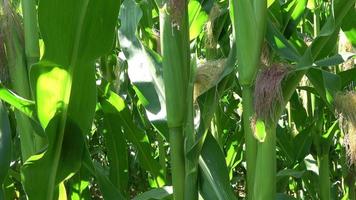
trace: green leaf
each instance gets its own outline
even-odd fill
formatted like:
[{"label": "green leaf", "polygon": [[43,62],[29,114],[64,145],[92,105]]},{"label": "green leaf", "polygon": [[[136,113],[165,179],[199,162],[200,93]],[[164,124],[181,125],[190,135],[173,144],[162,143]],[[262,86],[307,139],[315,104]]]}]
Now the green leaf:
[{"label": "green leaf", "polygon": [[161,59],[159,55],[151,50],[145,48],[136,35],[136,30],[142,17],[142,10],[136,2],[132,0],[125,0],[121,5],[119,18],[121,19],[121,25],[118,32],[121,48],[128,62],[128,71],[130,79],[139,90],[149,101],[147,105],[143,104],[147,110],[157,115],[161,109],[165,107],[164,100],[165,96],[164,92],[162,68],[161,63]]},{"label": "green leaf", "polygon": [[34,65],[31,69],[31,75],[35,80],[33,85],[36,89],[36,101],[38,117],[41,124],[45,130],[48,125],[49,121],[54,117],[58,110],[64,111],[69,103],[69,99],[64,99],[65,94],[68,86],[63,84],[71,81],[71,76],[66,69],[60,66],[56,66],[55,64],[47,62],[42,62]]},{"label": "green leaf", "polygon": [[356,46],[356,20],[353,19],[356,19],[356,15],[355,8],[351,9],[350,10],[343,20],[341,27],[348,39],[355,48]]},{"label": "green leaf", "polygon": [[309,48],[311,49],[310,54],[311,52],[311,56],[315,61],[315,59],[319,59],[324,57],[331,52],[331,49],[335,46],[338,36],[339,28],[341,25],[343,20],[348,12],[352,9],[355,2],[355,0],[338,0],[333,2],[333,4],[334,12],[327,19],[320,32],[318,36],[313,42]]},{"label": "green leaf", "polygon": [[[86,131],[90,129],[92,119],[94,115],[96,91],[95,88],[95,76],[94,60],[109,51],[113,43],[116,20],[119,2],[112,0],[104,2],[91,0],[82,0],[73,2],[69,0],[62,1],[58,0],[53,1],[47,0],[42,0],[39,5],[39,23],[41,32],[46,48],[42,61],[31,69],[31,78],[32,86],[35,90],[38,113],[39,118],[44,128],[48,125],[48,122],[55,112],[56,113],[58,104],[63,104],[68,112],[77,123],[81,129]],[[83,111],[88,114],[83,116]]]},{"label": "green leaf", "polygon": [[[135,92],[138,97],[138,104],[140,104],[144,106],[148,106],[149,104],[149,102],[140,90],[134,85],[133,84],[133,88]],[[154,91],[149,91],[149,89],[145,90],[142,91],[149,93],[146,95],[149,95],[151,93],[155,93],[155,89]],[[151,99],[150,97],[149,99]],[[158,99],[158,96],[157,97]]]},{"label": "green leaf", "polygon": [[122,127],[120,121],[112,114],[104,114],[104,127],[103,133],[107,150],[107,155],[109,160],[110,174],[110,179],[113,184],[117,187],[122,194],[126,193],[128,186],[128,152],[126,142],[123,135],[121,128]]},{"label": "green leaf", "polygon": [[35,115],[35,105],[33,101],[30,101],[19,96],[7,89],[1,84],[0,85],[0,99],[4,101],[17,109],[24,114],[30,118],[34,120],[36,120]]},{"label": "green leaf", "polygon": [[337,130],[338,120],[335,120],[332,124],[327,130],[323,135],[322,133],[322,138],[327,141],[325,142],[326,144],[331,145],[331,141]]},{"label": "green leaf", "polygon": [[293,140],[293,147],[292,151],[294,151],[294,156],[295,154],[294,161],[295,162],[299,162],[303,160],[310,151],[310,150],[312,143],[311,126],[307,127],[296,135]]},{"label": "green leaf", "polygon": [[229,182],[228,172],[225,161],[224,157],[225,157],[219,145],[211,134],[207,134],[201,153],[201,157],[199,159],[199,164],[201,172],[200,180],[201,184],[201,188],[200,192],[205,200],[225,200],[227,199],[232,200],[236,199]]},{"label": "green leaf", "polygon": [[302,177],[305,172],[303,169],[303,171],[299,171],[294,169],[284,169],[280,171],[277,174],[277,178],[289,177],[300,178]]},{"label": "green leaf", "polygon": [[119,6],[119,2],[114,0],[108,0],[104,2],[92,0],[80,0],[75,2],[68,0],[42,0],[39,4],[39,23],[42,36],[46,47],[44,56],[44,60],[48,60],[68,68],[74,68],[78,61],[92,62],[97,58],[110,50],[114,40],[114,28],[116,24]]},{"label": "green leaf", "polygon": [[339,76],[337,75],[324,70],[314,69],[310,69],[307,73],[308,78],[311,82],[321,97],[327,104],[328,106],[332,107],[334,97],[335,93],[341,90],[341,81]]},{"label": "green leaf", "polygon": [[165,187],[154,189],[151,190],[143,193],[139,195],[132,199],[135,200],[167,200],[172,198],[173,190],[172,186],[165,186]]},{"label": "green leaf", "polygon": [[295,162],[295,155],[293,139],[293,135],[288,131],[280,126],[277,126],[276,133],[277,137],[276,138],[277,145],[280,152],[285,158],[286,164],[288,167],[292,167]]},{"label": "green leaf", "polygon": [[100,103],[103,109],[103,112],[107,114],[112,114],[111,117],[113,121],[117,121],[121,123],[124,129],[124,133],[123,135],[127,140],[131,141],[138,151],[138,157],[143,168],[150,172],[155,178],[159,184],[163,184],[164,181],[162,177],[163,177],[159,163],[151,156],[151,152],[153,152],[152,148],[150,144],[147,136],[144,131],[140,129],[136,126],[132,120],[132,117],[122,98],[113,92],[109,91],[110,92],[106,95],[106,99],[101,99]]},{"label": "green leaf", "polygon": [[[200,115],[200,123],[198,129],[198,136],[194,145],[186,150],[187,154],[187,158],[192,159],[197,158],[200,154],[201,148],[203,147],[204,141],[210,126],[211,121],[218,106],[219,101],[218,100],[223,94],[223,93],[229,86],[233,84],[233,80],[235,79],[235,74],[230,73],[226,78],[222,80],[217,86],[210,89],[205,93],[198,98],[198,101],[201,114]],[[234,50],[232,50],[227,62],[230,63],[234,63],[233,59],[230,60],[230,56],[235,58]]]},{"label": "green leaf", "polygon": [[276,200],[297,200],[295,198],[286,194],[278,193],[276,195]]},{"label": "green leaf", "polygon": [[[46,151],[37,155],[31,156],[24,164],[22,168],[22,180],[25,186],[25,190],[30,200],[31,199],[37,199],[41,200],[52,199],[57,199],[54,191],[58,189],[59,184],[65,179],[74,174],[80,167],[84,144],[84,140],[82,132],[78,126],[72,121],[68,120],[65,127],[64,135],[58,134],[58,124],[60,123],[61,115],[57,114],[50,122],[45,132],[48,137],[49,144]],[[46,190],[42,189],[46,188]]]},{"label": "green leaf", "polygon": [[51,200],[56,198],[59,183],[69,177],[80,168],[83,145],[83,136],[89,132],[95,112],[96,98],[95,67],[94,63],[95,59],[111,50],[114,39],[114,34],[120,2],[115,0],[102,1],[88,0],[73,1],[69,0],[41,0],[38,6],[40,31],[46,48],[42,60],[31,68],[30,75],[31,85],[34,90],[38,117],[42,126],[48,137],[48,143],[47,151],[29,158],[23,167],[25,190],[30,199]]},{"label": "green leaf", "polygon": [[306,7],[308,0],[295,0],[291,2],[293,4],[291,8],[288,12],[287,17],[284,33],[284,34],[288,39],[295,31],[297,26],[302,18],[303,15],[306,9]]},{"label": "green leaf", "polygon": [[352,82],[356,82],[356,68],[353,68],[345,71],[343,71],[337,74],[340,76],[341,80],[341,87],[343,88],[349,86]]},{"label": "green leaf", "polygon": [[334,16],[330,16],[326,22],[323,26],[318,36],[319,37],[329,36],[333,34],[336,29],[335,19]]},{"label": "green leaf", "polygon": [[10,124],[6,109],[5,109],[4,105],[0,100],[0,199],[4,199],[4,193],[3,186],[6,175],[7,177],[7,172],[10,166],[12,150],[12,146],[11,133]]},{"label": "green leaf", "polygon": [[81,170],[72,177],[66,184],[69,192],[68,193],[68,198],[69,196],[71,200],[77,200],[90,199],[89,184],[90,184],[88,175],[90,174],[82,166]]},{"label": "green leaf", "polygon": [[93,163],[93,162],[90,157],[89,151],[87,146],[84,151],[83,157],[83,167],[87,170],[95,177],[98,184],[103,195],[104,199],[115,200],[122,200],[126,199],[123,196],[106,176],[104,171],[101,166],[97,163]]},{"label": "green leaf", "polygon": [[188,5],[189,25],[189,31],[190,39],[191,41],[198,37],[202,30],[203,30],[204,26],[208,20],[208,15],[202,7],[201,3],[200,2],[196,0],[191,0],[193,1],[189,1]]},{"label": "green leaf", "polygon": [[294,123],[295,123],[297,130],[300,130],[306,125],[307,121],[307,114],[305,108],[303,107],[302,100],[298,95],[298,93],[294,92],[289,102],[290,102],[290,106],[291,110],[290,113]]},{"label": "green leaf", "polygon": [[299,59],[300,55],[298,51],[296,49],[283,35],[275,26],[271,21],[272,20],[268,20],[267,25],[267,31],[266,36],[267,40],[270,45],[282,58],[292,61],[296,61]]},{"label": "green leaf", "polygon": [[[22,140],[21,141],[21,151],[23,159],[26,159],[32,155],[36,150],[32,148],[38,148],[38,149],[42,148],[42,144],[32,143],[30,144],[26,142],[34,142],[32,139],[40,136],[41,140],[44,135],[44,130],[40,126],[38,122],[36,114],[36,110],[34,102],[23,98],[17,95],[11,91],[6,88],[0,83],[0,97],[3,101],[8,103],[12,106],[18,110],[15,112],[16,120],[18,126],[17,128],[20,133],[25,134],[32,134],[25,138],[21,136]],[[32,130],[34,130],[38,136],[36,134],[34,137]],[[30,138],[30,140],[26,140]],[[40,140],[35,140],[38,141]]]},{"label": "green leaf", "polygon": [[343,63],[354,57],[356,54],[354,53],[350,53],[346,52],[344,53],[337,54],[333,56],[332,56],[316,61],[315,62],[316,65],[320,67],[324,67],[335,66]]},{"label": "green leaf", "polygon": [[[330,49],[328,49],[329,43],[331,46],[335,46],[338,33],[338,29],[334,27],[331,27],[335,31],[330,35],[325,35],[326,33],[331,31],[325,31],[330,28],[329,26],[323,26],[322,31],[325,36],[318,36],[312,43],[308,48],[304,54],[299,60],[297,66],[303,66],[312,65],[313,61],[321,57],[328,56],[324,54],[330,54]],[[327,21],[328,25],[333,24],[337,27],[339,27],[343,19],[348,12],[353,6],[356,0],[337,0],[333,2],[334,10],[332,18],[329,17],[328,20],[333,21],[333,23]],[[302,78],[306,71],[302,70],[293,76],[289,76],[284,85],[283,91],[283,95],[285,99],[289,99],[292,94]]]}]

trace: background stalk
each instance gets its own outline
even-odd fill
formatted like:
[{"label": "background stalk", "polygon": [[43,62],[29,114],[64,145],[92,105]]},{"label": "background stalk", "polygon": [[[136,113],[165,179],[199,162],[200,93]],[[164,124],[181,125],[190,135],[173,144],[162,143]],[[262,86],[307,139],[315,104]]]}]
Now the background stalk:
[{"label": "background stalk", "polygon": [[[29,93],[28,76],[26,68],[26,64],[24,54],[21,37],[21,31],[20,27],[12,17],[11,12],[11,8],[8,1],[2,1],[4,7],[6,18],[6,25],[7,29],[4,35],[7,57],[9,72],[11,83],[11,88],[18,94],[26,98],[30,97]],[[34,154],[36,149],[35,145],[34,136],[28,131],[32,129],[29,119],[24,115],[18,111],[15,111],[15,116],[17,120],[17,130],[20,136],[21,140],[21,147],[22,159],[25,160],[30,156]]]},{"label": "background stalk", "polygon": [[27,65],[28,70],[29,70],[31,65],[37,62],[38,62],[40,56],[39,43],[38,44],[39,38],[37,20],[36,0],[22,0],[22,6],[23,18],[24,30],[25,46],[25,50]]},{"label": "background stalk", "polygon": [[193,148],[195,141],[194,117],[193,106],[193,92],[194,84],[195,76],[194,78],[195,63],[195,59],[191,65],[191,69],[189,79],[189,83],[187,91],[187,112],[185,128],[185,133],[184,131],[185,139],[185,178],[185,195],[184,199],[198,200],[198,170],[199,154],[193,154],[189,152],[191,148]]},{"label": "background stalk", "polygon": [[[14,12],[9,1],[4,0],[3,4],[7,21],[6,20],[5,41],[10,78],[11,82],[11,87],[16,93],[25,98],[31,99],[31,92],[29,82],[28,70],[27,65],[25,52],[23,31],[18,18],[12,13]],[[40,150],[43,145],[43,139],[39,135],[35,134],[31,120],[23,114],[16,110],[15,112],[15,116],[17,120],[17,130],[20,136],[21,140],[21,149],[22,157],[23,161],[24,161],[39,150]],[[38,36],[36,40],[38,43]],[[30,21],[29,19],[27,23]]]},{"label": "background stalk", "polygon": [[319,191],[320,199],[323,200],[330,200],[331,198],[331,190],[330,192],[331,187],[329,173],[330,173],[329,168],[329,157],[328,152],[329,154],[328,150],[327,153],[323,154],[319,154],[317,158],[318,162],[319,172],[319,177],[318,175],[319,181]]}]

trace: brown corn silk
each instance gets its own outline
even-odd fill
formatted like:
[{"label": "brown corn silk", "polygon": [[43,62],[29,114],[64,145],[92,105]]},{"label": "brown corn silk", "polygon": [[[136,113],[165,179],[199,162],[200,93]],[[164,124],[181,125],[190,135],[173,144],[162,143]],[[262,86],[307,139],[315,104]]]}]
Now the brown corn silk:
[{"label": "brown corn silk", "polygon": [[168,3],[168,13],[169,11],[171,18],[173,27],[174,26],[177,27],[178,30],[179,28],[182,23],[183,18],[182,13],[184,13],[184,11],[186,4],[186,0],[169,0]]},{"label": "brown corn silk", "polygon": [[282,81],[288,72],[288,68],[281,64],[273,64],[270,66],[266,66],[262,68],[257,76],[255,85],[254,98],[254,107],[256,114],[256,119],[261,119],[268,123],[270,122],[274,122],[276,117],[276,110],[277,106],[284,102],[283,98],[281,85]]},{"label": "brown corn silk", "polygon": [[335,102],[334,100],[335,107],[339,115],[341,127],[344,133],[345,133],[344,142],[348,158],[349,164],[356,164],[356,92],[354,91],[347,91],[349,92],[344,92],[336,94],[335,97]]}]

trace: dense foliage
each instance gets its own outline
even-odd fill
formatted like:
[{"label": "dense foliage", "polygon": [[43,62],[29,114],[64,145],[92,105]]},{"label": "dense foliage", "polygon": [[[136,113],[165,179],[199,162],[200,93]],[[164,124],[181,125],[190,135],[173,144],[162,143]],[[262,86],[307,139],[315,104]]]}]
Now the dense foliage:
[{"label": "dense foliage", "polygon": [[213,200],[254,199],[259,200],[282,199],[356,199],[356,70],[355,66],[356,30],[356,0],[107,0],[0,0],[0,200],[24,199],[35,200],[68,199],[132,199],[139,200],[158,199],[193,200],[198,199]]}]

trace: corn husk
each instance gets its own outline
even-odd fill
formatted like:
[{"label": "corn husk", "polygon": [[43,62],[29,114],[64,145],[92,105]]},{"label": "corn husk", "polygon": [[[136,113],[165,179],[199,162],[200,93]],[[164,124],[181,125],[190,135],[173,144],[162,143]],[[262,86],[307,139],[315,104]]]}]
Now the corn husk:
[{"label": "corn husk", "polygon": [[211,10],[209,14],[208,20],[205,26],[206,36],[207,34],[206,41],[206,46],[209,48],[215,48],[217,44],[217,41],[215,40],[213,31],[214,29],[214,23],[216,19],[220,16],[220,9],[218,5],[216,4],[215,3]]},{"label": "corn husk", "polygon": [[356,92],[354,91],[347,91],[349,92],[340,93],[336,94],[334,104],[339,116],[340,120],[341,127],[345,135],[344,139],[344,143],[346,150],[348,158],[349,164],[356,164]]},{"label": "corn husk", "polygon": [[194,87],[194,96],[193,94],[194,101],[202,94],[204,93],[217,84],[218,79],[219,80],[220,76],[224,70],[225,62],[226,64],[227,59],[218,59],[220,60],[209,61],[205,61],[198,63],[198,65],[195,78]]},{"label": "corn husk", "polygon": [[339,93],[335,95],[334,104],[337,111],[341,117],[342,117],[347,120],[354,124],[356,124],[356,92],[354,91],[349,91],[347,92]]}]

